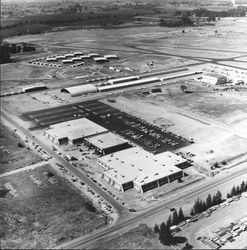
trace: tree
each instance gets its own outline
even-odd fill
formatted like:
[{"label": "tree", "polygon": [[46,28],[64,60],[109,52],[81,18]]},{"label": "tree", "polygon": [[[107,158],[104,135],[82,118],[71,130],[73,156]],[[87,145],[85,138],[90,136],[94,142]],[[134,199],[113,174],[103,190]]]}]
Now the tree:
[{"label": "tree", "polygon": [[231,190],[230,194],[232,195],[230,196],[235,196],[236,194],[236,189],[235,185],[234,185]]},{"label": "tree", "polygon": [[193,216],[195,215],[194,209],[192,208],[190,212],[190,215]]},{"label": "tree", "polygon": [[154,232],[157,233],[159,233],[160,230],[158,225],[156,223],[154,227]]},{"label": "tree", "polygon": [[243,192],[245,191],[245,182],[243,180],[240,186],[240,191]]},{"label": "tree", "polygon": [[10,54],[9,47],[7,43],[3,43],[5,44],[1,44],[0,47],[0,64],[6,63],[10,62]]},{"label": "tree", "polygon": [[188,17],[189,16],[185,14],[183,15],[182,15],[181,19],[182,23],[184,26],[188,26],[193,25],[193,24],[192,20]]},{"label": "tree", "polygon": [[188,250],[193,249],[193,246],[187,242],[186,242],[185,246],[181,249],[185,249]]},{"label": "tree", "polygon": [[170,214],[166,223],[169,227],[172,226],[172,218]]},{"label": "tree", "polygon": [[166,244],[166,245],[170,243],[172,237],[170,229],[170,226],[166,224],[163,222],[160,227],[159,235],[159,239],[162,244]]},{"label": "tree", "polygon": [[183,211],[181,207],[180,207],[178,215],[178,221],[179,223],[183,221],[184,221],[185,217],[183,213]]},{"label": "tree", "polygon": [[172,220],[172,225],[174,225],[178,224],[178,214],[176,209],[173,213]]},{"label": "tree", "polygon": [[236,195],[238,195],[242,192],[240,192],[240,187],[239,184],[236,188]]},{"label": "tree", "polygon": [[231,194],[229,193],[227,193],[226,197],[227,199],[231,197]]},{"label": "tree", "polygon": [[209,208],[212,206],[212,198],[210,194],[209,194],[206,200],[206,207]]},{"label": "tree", "polygon": [[180,89],[185,93],[186,89],[187,91],[187,86],[183,85],[180,85]]},{"label": "tree", "polygon": [[218,203],[219,205],[222,201],[222,195],[220,191],[217,191],[216,196],[217,205]]}]

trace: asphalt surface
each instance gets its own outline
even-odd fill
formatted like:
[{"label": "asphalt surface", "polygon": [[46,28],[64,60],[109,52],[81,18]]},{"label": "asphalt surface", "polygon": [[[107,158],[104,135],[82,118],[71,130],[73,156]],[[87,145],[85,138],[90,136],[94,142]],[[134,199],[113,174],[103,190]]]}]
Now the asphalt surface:
[{"label": "asphalt surface", "polygon": [[33,129],[38,129],[48,127],[53,124],[85,117],[115,133],[119,134],[125,138],[137,144],[146,150],[155,154],[173,150],[186,146],[193,142],[175,134],[164,130],[143,120],[128,114],[96,100],[94,101],[87,101],[70,104],[53,108],[44,109],[23,114],[23,117],[37,124]]}]

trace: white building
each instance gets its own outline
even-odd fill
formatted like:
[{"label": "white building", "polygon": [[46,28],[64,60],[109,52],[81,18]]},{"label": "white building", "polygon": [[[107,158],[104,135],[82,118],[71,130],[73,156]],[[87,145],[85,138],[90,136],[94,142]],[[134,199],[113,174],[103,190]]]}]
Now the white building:
[{"label": "white building", "polygon": [[56,124],[50,126],[50,129],[46,130],[45,129],[44,135],[45,135],[51,140],[58,145],[69,143],[72,144],[81,143],[86,137],[109,131],[107,129],[97,124],[86,118],[83,118],[70,121],[69,121]]},{"label": "white building", "polygon": [[[98,163],[106,169],[102,175],[105,180],[111,185],[115,188],[120,191],[124,191],[134,187],[137,190],[142,193],[175,180],[183,177],[183,172],[180,168],[176,167],[174,163],[177,156],[171,152],[167,153],[163,153],[156,155],[154,155],[138,147],[133,147],[128,149],[122,150],[109,155],[104,156],[98,159]],[[176,157],[173,159],[171,158]]]},{"label": "white building", "polygon": [[223,84],[227,83],[227,77],[222,75],[209,73],[207,74],[203,74],[202,77],[201,81],[209,84],[216,85]]}]

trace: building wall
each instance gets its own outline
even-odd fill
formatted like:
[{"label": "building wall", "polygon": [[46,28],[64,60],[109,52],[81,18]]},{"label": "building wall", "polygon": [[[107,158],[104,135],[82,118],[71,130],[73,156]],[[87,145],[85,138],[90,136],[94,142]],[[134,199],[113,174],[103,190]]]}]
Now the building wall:
[{"label": "building wall", "polygon": [[202,81],[207,83],[215,85],[220,84],[222,84],[226,83],[227,80],[226,77],[223,76],[221,77],[207,75],[203,75],[202,77]]},{"label": "building wall", "polygon": [[117,145],[111,147],[105,148],[98,147],[95,145],[91,143],[85,139],[84,141],[84,145],[90,148],[90,149],[93,148],[95,149],[95,153],[102,156],[103,155],[111,154],[112,153],[131,147],[128,143],[128,142]]}]

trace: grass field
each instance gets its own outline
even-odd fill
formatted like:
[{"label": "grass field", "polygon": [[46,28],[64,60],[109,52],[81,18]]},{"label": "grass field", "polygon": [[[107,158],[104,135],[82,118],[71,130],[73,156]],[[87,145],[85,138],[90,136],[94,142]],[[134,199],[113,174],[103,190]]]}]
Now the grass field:
[{"label": "grass field", "polygon": [[[18,194],[15,198],[9,192],[0,201],[1,211],[0,228],[5,229],[5,234],[1,244],[3,249],[22,249],[31,248],[35,249],[48,248],[64,242],[68,240],[90,232],[97,228],[104,226],[107,221],[106,217],[100,212],[95,209],[87,199],[75,191],[63,178],[59,177],[49,165],[27,172],[23,172],[0,179],[1,190],[8,182]],[[54,176],[51,178],[48,176]]]},{"label": "grass field", "polygon": [[42,159],[36,154],[29,150],[25,147],[18,147],[18,144],[20,141],[19,137],[1,124],[0,123],[1,128],[0,141],[1,146],[0,155],[0,174],[9,171],[24,167],[38,162]]}]

